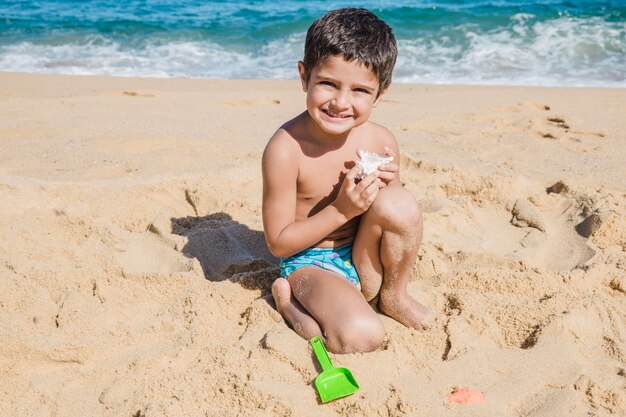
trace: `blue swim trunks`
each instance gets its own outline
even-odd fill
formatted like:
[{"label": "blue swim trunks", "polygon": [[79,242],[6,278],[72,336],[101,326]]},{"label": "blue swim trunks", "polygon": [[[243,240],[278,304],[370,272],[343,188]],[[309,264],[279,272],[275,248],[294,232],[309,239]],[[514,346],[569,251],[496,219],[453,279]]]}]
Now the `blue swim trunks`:
[{"label": "blue swim trunks", "polygon": [[352,252],[352,244],[350,243],[334,248],[317,248],[315,247],[306,249],[290,257],[280,259],[280,268],[281,276],[286,278],[293,272],[299,268],[306,266],[313,266],[338,273],[354,285],[358,285],[360,281],[356,270],[352,262],[351,256]]}]

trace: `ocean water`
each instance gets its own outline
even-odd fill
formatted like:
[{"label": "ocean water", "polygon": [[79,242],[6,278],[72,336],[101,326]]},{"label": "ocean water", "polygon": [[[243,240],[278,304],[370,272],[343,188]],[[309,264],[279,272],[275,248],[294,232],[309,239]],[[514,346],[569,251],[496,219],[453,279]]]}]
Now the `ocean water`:
[{"label": "ocean water", "polygon": [[626,0],[554,0],[532,1],[520,0],[434,1],[324,1],[270,0],[231,1],[169,0],[136,1],[100,0],[0,0],[0,71],[128,76],[167,77],[292,79],[297,77],[296,62],[302,58],[305,32],[313,21],[328,10],[341,7],[366,7],[388,22],[394,30],[399,46],[399,57],[394,73],[394,82],[626,87]]}]

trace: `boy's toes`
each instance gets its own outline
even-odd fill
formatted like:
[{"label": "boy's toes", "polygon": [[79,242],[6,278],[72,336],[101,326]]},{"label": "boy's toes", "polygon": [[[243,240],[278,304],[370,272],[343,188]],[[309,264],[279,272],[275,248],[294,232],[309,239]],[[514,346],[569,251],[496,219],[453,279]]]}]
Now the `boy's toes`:
[{"label": "boy's toes", "polygon": [[427,330],[431,328],[438,316],[438,315],[435,311],[430,309],[426,307],[424,307],[426,311],[425,311],[423,316],[420,320],[421,325],[423,330]]},{"label": "boy's toes", "polygon": [[282,313],[282,306],[289,302],[291,295],[291,287],[289,283],[286,279],[282,278],[277,278],[272,285],[271,292],[276,304],[277,310]]}]

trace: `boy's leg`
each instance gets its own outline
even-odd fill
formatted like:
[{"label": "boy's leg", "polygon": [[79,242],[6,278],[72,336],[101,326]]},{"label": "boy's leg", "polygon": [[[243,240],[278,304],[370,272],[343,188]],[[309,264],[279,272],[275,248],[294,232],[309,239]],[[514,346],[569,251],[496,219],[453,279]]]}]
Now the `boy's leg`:
[{"label": "boy's leg", "polygon": [[[381,319],[369,305],[356,287],[338,274],[315,267],[302,267],[293,272],[288,279],[291,289],[290,297],[286,298],[286,291],[276,292],[275,296],[278,309],[300,335],[307,339],[313,336],[322,336],[329,350],[335,353],[366,352],[377,349],[384,339],[385,331]],[[316,323],[317,327],[312,324],[311,320]]]},{"label": "boy's leg", "polygon": [[407,292],[408,280],[416,259],[423,233],[422,210],[411,194],[400,186],[396,185],[383,188],[367,212],[362,215],[358,232],[353,247],[353,259],[361,280],[362,292],[368,301],[379,295],[379,308],[386,314],[409,327],[423,329],[432,317],[432,311],[412,298]]},{"label": "boy's leg", "polygon": [[278,312],[290,323],[296,333],[307,340],[315,336],[323,337],[322,331],[319,325],[296,299],[292,291],[291,286],[288,280],[282,277],[275,280],[272,286],[272,294],[275,301]]}]

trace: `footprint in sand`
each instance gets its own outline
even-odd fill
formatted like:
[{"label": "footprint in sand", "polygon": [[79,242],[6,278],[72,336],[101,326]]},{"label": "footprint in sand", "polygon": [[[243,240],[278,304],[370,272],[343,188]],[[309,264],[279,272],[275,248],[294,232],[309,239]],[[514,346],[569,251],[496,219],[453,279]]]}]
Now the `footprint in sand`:
[{"label": "footprint in sand", "polygon": [[593,206],[593,201],[587,197],[574,193],[564,182],[559,182],[548,188],[545,195],[530,199],[521,199],[517,200],[512,210],[511,225],[527,229],[528,233],[520,242],[521,248],[515,251],[517,256],[530,261],[538,266],[553,270],[572,270],[580,266],[592,258],[596,252],[588,245],[587,239],[601,226],[602,216]]},{"label": "footprint in sand", "polygon": [[593,410],[602,410],[607,414],[616,414],[620,412],[620,404],[622,404],[624,397],[621,387],[610,387],[604,386],[606,381],[596,381],[595,379],[583,374],[578,378],[574,384],[574,390],[584,396],[585,403]]},{"label": "footprint in sand", "polygon": [[153,94],[145,93],[141,93],[133,91],[123,91],[120,93],[122,96],[135,97],[142,97],[147,98],[154,97],[154,95]]},{"label": "footprint in sand", "polygon": [[568,133],[570,128],[569,124],[566,122],[564,118],[557,116],[547,116],[549,117],[536,119],[533,123],[532,131],[537,135],[543,138],[548,139],[561,139],[563,134],[564,133]]},{"label": "footprint in sand", "polygon": [[512,210],[513,217],[510,223],[518,227],[531,227],[543,232],[546,232],[546,227],[544,217],[532,203],[526,199],[518,199],[515,204]]},{"label": "footprint in sand", "polygon": [[[581,142],[585,139],[590,138],[602,138],[606,136],[603,132],[599,132],[576,130],[572,128],[572,124],[561,115],[553,114],[553,108],[550,104],[531,102],[525,102],[515,106],[510,106],[497,109],[499,111],[510,115],[518,113],[524,116],[519,116],[507,117],[501,120],[497,124],[509,130],[517,128],[543,139],[561,140],[573,142]],[[532,117],[529,121],[528,116]]]},{"label": "footprint in sand", "polygon": [[563,129],[567,132],[570,127],[565,121],[565,120],[559,117],[548,117],[547,120],[550,123],[562,129]]},{"label": "footprint in sand", "polygon": [[112,96],[117,97],[121,96],[123,97],[144,98],[152,98],[156,96],[151,93],[147,93],[130,90],[105,90],[97,93],[98,95],[103,96]]},{"label": "footprint in sand", "polygon": [[601,132],[596,132],[577,130],[573,130],[568,122],[562,116],[550,116],[545,119],[542,119],[536,122],[538,129],[536,129],[536,133],[543,138],[565,140],[572,142],[581,142],[587,138],[601,138],[605,137],[605,134]]}]

